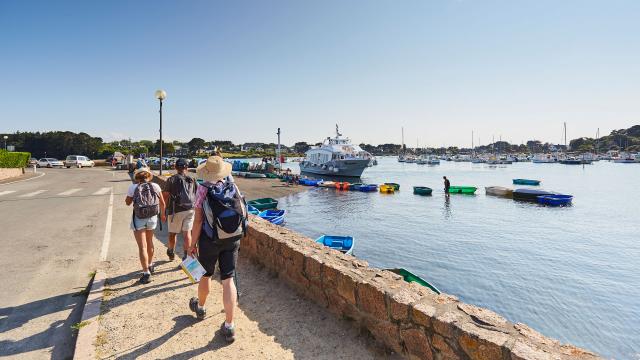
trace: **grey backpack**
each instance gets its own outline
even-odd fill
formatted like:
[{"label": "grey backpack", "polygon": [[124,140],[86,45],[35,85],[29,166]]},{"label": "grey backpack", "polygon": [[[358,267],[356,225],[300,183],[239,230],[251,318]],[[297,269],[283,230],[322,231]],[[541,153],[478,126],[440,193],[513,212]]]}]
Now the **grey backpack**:
[{"label": "grey backpack", "polygon": [[145,182],[138,185],[135,190],[133,198],[133,207],[135,216],[140,219],[146,219],[159,214],[159,195],[150,183]]}]

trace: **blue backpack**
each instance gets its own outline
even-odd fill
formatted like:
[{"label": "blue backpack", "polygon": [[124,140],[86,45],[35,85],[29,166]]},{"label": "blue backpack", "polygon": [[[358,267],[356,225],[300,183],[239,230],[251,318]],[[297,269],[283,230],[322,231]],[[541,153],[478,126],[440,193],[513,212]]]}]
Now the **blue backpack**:
[{"label": "blue backpack", "polygon": [[246,204],[236,185],[231,182],[219,182],[214,185],[201,185],[206,187],[207,191],[206,198],[203,204],[204,217],[203,228],[205,233],[209,238],[213,239],[233,241],[240,240],[246,231],[246,226],[248,217]]}]

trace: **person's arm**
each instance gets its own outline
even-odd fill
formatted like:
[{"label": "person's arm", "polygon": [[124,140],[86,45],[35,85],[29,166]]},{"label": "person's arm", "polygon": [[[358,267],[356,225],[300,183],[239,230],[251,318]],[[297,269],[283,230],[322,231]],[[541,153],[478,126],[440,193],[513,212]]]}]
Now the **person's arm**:
[{"label": "person's arm", "polygon": [[203,209],[196,206],[194,216],[194,221],[192,231],[192,243],[189,252],[192,256],[195,256],[197,252],[197,247],[198,241],[200,237],[203,221]]},{"label": "person's arm", "polygon": [[164,197],[162,192],[161,191],[161,196],[159,196],[160,214],[161,220],[162,222],[166,222],[166,214],[165,209],[166,211],[166,205]]},{"label": "person's arm", "polygon": [[130,196],[127,196],[125,200],[126,205],[128,206],[132,204],[133,200],[134,199]]}]

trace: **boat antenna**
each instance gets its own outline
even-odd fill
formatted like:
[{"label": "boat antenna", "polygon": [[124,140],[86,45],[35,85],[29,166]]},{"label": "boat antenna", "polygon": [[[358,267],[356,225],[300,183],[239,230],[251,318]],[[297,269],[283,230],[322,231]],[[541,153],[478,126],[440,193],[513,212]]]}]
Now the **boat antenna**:
[{"label": "boat antenna", "polygon": [[277,130],[278,143],[277,146],[277,154],[278,168],[282,169],[281,158],[281,148],[280,139],[281,131],[279,127]]},{"label": "boat antenna", "polygon": [[339,128],[337,123],[336,126],[336,133],[337,137],[339,137],[343,135],[339,133]]}]

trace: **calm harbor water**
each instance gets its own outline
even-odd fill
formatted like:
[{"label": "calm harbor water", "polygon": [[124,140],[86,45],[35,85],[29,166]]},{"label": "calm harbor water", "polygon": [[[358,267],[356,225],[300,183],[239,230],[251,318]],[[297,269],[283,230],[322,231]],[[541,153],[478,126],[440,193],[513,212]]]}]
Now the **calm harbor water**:
[{"label": "calm harbor water", "polygon": [[[362,183],[398,182],[402,190],[395,194],[344,192],[319,188],[280,199],[280,207],[288,210],[286,226],[313,238],[325,233],[354,235],[356,239],[354,255],[379,268],[404,267],[431,282],[444,292],[456,295],[463,301],[491,309],[512,321],[525,323],[547,335],[594,351],[608,358],[640,360],[640,164],[620,164],[601,162],[585,166],[521,163],[493,167],[483,164],[444,162],[437,166],[398,163],[395,158],[380,158],[379,165],[364,171]],[[566,208],[552,208],[484,195],[484,186],[510,186],[513,178],[542,179],[540,188],[574,195],[574,205]],[[476,195],[443,195],[442,175],[447,175],[453,185],[471,185],[479,187]],[[434,188],[433,197],[413,196],[412,188],[415,184]]]}]

